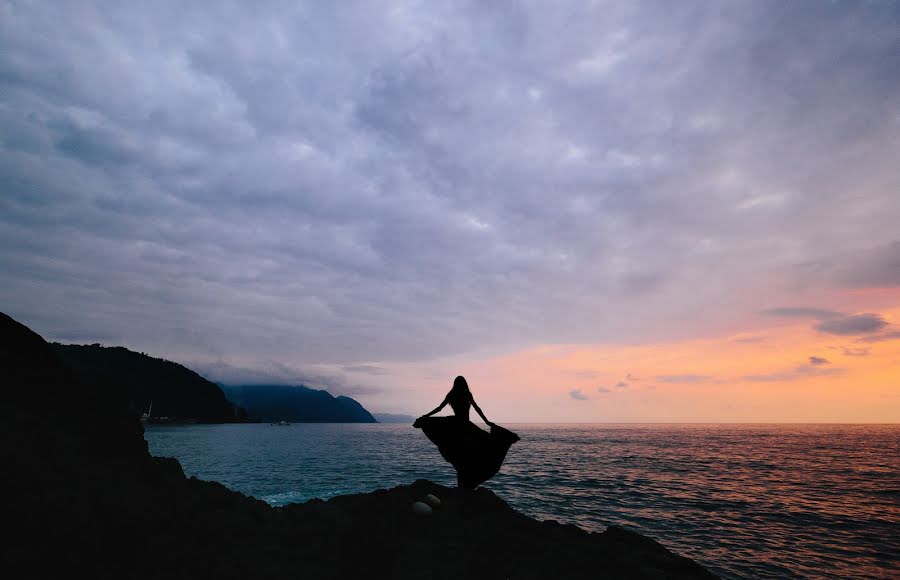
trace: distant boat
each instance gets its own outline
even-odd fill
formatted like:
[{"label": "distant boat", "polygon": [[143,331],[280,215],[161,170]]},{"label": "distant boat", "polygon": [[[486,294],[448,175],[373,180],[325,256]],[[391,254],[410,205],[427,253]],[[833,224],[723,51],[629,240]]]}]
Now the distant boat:
[{"label": "distant boat", "polygon": [[269,425],[274,426],[287,426],[292,424],[284,420],[282,420],[277,422],[273,422]]},{"label": "distant boat", "polygon": [[150,404],[149,410],[141,415],[140,420],[143,424],[149,421],[151,416],[152,410],[152,400]]},{"label": "distant boat", "polygon": [[[156,417],[152,416],[152,400],[150,405],[149,410],[141,415],[140,420],[141,423],[170,423],[175,422],[176,418],[175,417],[161,416]],[[192,421],[184,421],[187,422],[194,422]]]}]

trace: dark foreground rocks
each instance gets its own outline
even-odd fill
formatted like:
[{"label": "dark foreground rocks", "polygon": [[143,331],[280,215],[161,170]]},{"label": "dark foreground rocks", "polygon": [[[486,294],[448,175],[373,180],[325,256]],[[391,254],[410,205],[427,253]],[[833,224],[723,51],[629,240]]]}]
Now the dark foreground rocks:
[{"label": "dark foreground rocks", "polygon": [[[449,488],[420,479],[414,484],[363,494],[336,497],[328,501],[315,500],[282,508],[284,523],[300,537],[311,535],[317,528],[330,530],[328,548],[336,556],[352,546],[353,557],[334,560],[336,577],[358,578],[369,572],[388,578],[704,578],[712,577],[705,569],[688,559],[673,554],[656,542],[640,535],[613,527],[602,533],[588,533],[575,526],[549,521],[539,522],[516,511],[485,487],[471,491]],[[429,516],[414,515],[411,505],[430,493],[441,499],[441,505]]]},{"label": "dark foreground rocks", "polygon": [[[185,477],[177,460],[150,457],[139,424],[125,411],[107,403],[98,389],[82,383],[65,370],[42,337],[0,313],[0,365],[4,378],[0,397],[0,460],[4,482],[0,516],[6,540],[0,544],[0,570],[17,578],[69,577],[112,578],[511,578],[710,578],[710,574],[696,563],[673,554],[650,539],[614,527],[597,535],[553,522],[538,522],[513,510],[486,488],[468,492],[444,487],[422,480],[393,489],[297,504],[277,509],[218,484]],[[410,506],[430,492],[443,500],[430,516],[415,515]]]}]

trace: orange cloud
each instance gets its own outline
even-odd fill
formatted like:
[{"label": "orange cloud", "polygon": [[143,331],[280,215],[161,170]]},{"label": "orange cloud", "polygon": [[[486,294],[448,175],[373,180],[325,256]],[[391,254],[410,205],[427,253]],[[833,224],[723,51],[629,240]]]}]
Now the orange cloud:
[{"label": "orange cloud", "polygon": [[547,345],[472,363],[467,374],[477,396],[503,420],[552,421],[654,421],[845,422],[900,422],[900,335],[895,334],[900,320],[900,308],[880,310],[876,315],[886,322],[881,332],[864,335],[837,335],[817,330],[813,320],[778,320],[776,324],[756,332],[677,342],[637,345],[587,344]]}]

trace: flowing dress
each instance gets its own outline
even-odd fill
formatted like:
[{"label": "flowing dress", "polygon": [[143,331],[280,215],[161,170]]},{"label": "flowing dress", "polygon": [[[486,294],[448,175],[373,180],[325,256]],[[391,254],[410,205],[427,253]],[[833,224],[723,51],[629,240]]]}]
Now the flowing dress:
[{"label": "flowing dress", "polygon": [[413,427],[420,428],[425,434],[438,448],[443,458],[456,468],[460,487],[472,489],[483,483],[495,475],[499,470],[511,445],[519,440],[518,435],[500,426],[492,425],[489,432],[480,428],[468,419],[469,395],[465,397],[450,398],[450,403],[454,410],[454,416],[438,417],[423,417],[416,420]]}]

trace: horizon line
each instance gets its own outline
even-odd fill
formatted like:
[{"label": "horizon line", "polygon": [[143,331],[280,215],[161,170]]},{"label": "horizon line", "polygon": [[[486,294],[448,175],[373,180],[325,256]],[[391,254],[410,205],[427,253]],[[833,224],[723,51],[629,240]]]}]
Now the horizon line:
[{"label": "horizon line", "polygon": [[[869,425],[900,426],[900,421],[890,422],[881,421],[877,422],[818,421],[502,421],[502,424],[556,425],[560,424],[569,425]],[[391,414],[408,415],[405,413],[390,413],[372,412],[373,415],[382,414]],[[378,422],[382,424],[404,424],[402,423]],[[478,420],[478,424],[485,424]]]}]

